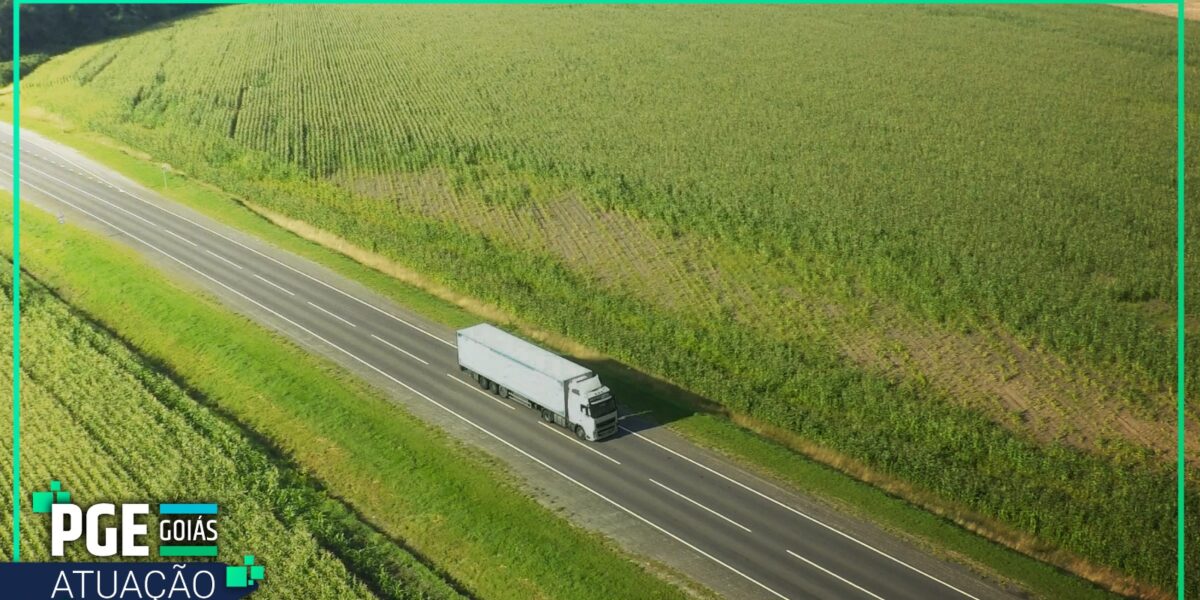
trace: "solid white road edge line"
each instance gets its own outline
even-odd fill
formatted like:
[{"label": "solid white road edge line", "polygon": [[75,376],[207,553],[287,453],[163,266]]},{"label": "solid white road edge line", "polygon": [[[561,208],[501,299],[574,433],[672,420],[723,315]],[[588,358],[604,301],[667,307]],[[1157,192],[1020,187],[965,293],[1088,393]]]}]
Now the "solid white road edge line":
[{"label": "solid white road edge line", "polygon": [[[52,175],[31,165],[23,165],[23,169],[33,171],[39,173],[44,176],[76,191],[96,199],[147,224],[157,228],[166,229],[164,226],[154,222],[142,216],[109,202],[90,192]],[[51,193],[39,187],[45,193],[49,194]]]}]

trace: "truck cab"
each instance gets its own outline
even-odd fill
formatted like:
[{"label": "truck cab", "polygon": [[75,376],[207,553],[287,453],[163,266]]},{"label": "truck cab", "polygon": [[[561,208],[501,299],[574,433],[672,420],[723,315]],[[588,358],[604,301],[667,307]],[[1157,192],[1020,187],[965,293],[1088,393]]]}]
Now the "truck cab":
[{"label": "truck cab", "polygon": [[589,372],[569,382],[569,400],[575,410],[569,411],[578,416],[577,423],[581,428],[585,438],[589,440],[602,439],[615,433],[617,426],[617,407],[610,389],[602,384],[597,374]]}]

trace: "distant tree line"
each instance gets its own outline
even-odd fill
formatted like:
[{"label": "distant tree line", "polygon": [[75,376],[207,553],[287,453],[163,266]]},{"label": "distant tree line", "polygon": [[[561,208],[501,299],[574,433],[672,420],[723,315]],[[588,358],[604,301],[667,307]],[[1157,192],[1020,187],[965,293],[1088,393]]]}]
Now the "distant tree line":
[{"label": "distant tree line", "polygon": [[[170,18],[205,9],[212,5],[178,4],[136,4],[62,5],[47,4],[43,5],[23,5],[20,9],[22,72],[26,73],[50,55],[84,44],[131,32]],[[12,42],[12,0],[1,0],[0,5],[0,62],[4,63],[0,75],[4,84],[11,80]]]}]

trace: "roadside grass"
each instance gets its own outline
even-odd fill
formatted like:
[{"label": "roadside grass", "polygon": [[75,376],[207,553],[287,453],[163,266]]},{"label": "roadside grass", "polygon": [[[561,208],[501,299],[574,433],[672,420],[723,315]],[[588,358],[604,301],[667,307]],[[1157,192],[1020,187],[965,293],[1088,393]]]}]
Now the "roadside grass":
[{"label": "roadside grass", "polygon": [[[218,560],[239,565],[244,554],[253,553],[271,574],[259,595],[263,598],[352,598],[431,599],[460,597],[449,584],[402,547],[385,538],[291,464],[256,442],[256,434],[243,430],[203,404],[140,355],[46,289],[27,273],[22,273],[22,445],[26,451],[22,465],[23,525],[20,542],[24,561],[49,561],[48,518],[28,512],[30,494],[57,480],[81,502],[201,500],[220,504]],[[0,484],[11,486],[11,408],[4,402],[0,441]],[[11,270],[0,271],[0,319],[11,320]],[[11,336],[0,340],[0,364],[11,373]],[[77,543],[69,547],[65,560],[94,561]],[[0,540],[11,538],[11,518],[0,523]],[[150,536],[151,557],[157,557],[158,536]],[[11,395],[10,379],[0,380],[0,392]],[[0,556],[10,556],[6,543]],[[157,530],[152,516],[150,531]]]},{"label": "roadside grass", "polygon": [[[499,462],[460,444],[394,405],[358,379],[220,306],[216,301],[158,272],[133,250],[71,225],[59,225],[45,213],[31,208],[21,212],[22,266],[56,293],[153,360],[159,361],[174,379],[243,426],[258,433],[381,532],[432,564],[469,595],[484,598],[681,598],[685,594],[648,571],[661,566],[638,566],[598,535],[575,528],[534,501],[514,485]],[[11,241],[0,247],[11,253]]]},{"label": "roadside grass", "polygon": [[[972,533],[953,522],[805,456],[788,447],[742,427],[670,385],[652,381],[645,375],[605,360],[587,360],[633,411],[650,410],[652,417],[699,444],[719,452],[752,471],[819,498],[910,539],[934,553],[967,562],[983,572],[1004,578],[1044,598],[1101,598],[1113,596],[1074,575]],[[462,307],[382,273],[333,250],[299,236],[268,221],[233,196],[179,173],[169,175],[167,189],[162,188],[162,171],[155,163],[100,135],[66,126],[60,122],[22,115],[22,125],[72,147],[140,183],[221,222],[240,229],[336,271],[433,320],[458,328],[481,319]],[[561,352],[568,353],[578,349],[562,338],[543,341]],[[529,335],[531,330],[520,323],[507,323]]]}]

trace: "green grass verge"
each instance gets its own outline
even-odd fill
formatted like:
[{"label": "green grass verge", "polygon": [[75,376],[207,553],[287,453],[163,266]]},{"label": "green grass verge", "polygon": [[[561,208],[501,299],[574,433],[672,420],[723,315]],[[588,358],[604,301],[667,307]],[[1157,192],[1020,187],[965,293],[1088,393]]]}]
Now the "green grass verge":
[{"label": "green grass verge", "polygon": [[[428,599],[460,597],[449,585],[407,551],[373,529],[288,462],[257,442],[258,436],[223,418],[158,370],[155,365],[100,328],[26,274],[22,276],[22,445],[27,451],[22,466],[22,498],[45,488],[50,480],[60,480],[76,499],[84,502],[201,499],[221,504],[219,561],[238,564],[245,553],[252,552],[271,574],[270,582],[257,597],[287,599],[302,597],[329,599],[357,598]],[[22,557],[28,561],[50,561],[47,517],[27,514],[29,519],[21,531]],[[11,319],[11,270],[0,271],[0,318]],[[10,485],[11,434],[0,435],[0,484]],[[11,367],[11,339],[0,340],[0,366]],[[91,560],[80,544],[69,546],[66,560]],[[11,522],[0,522],[0,539],[11,537]],[[0,391],[11,393],[8,381],[0,381]]]},{"label": "green grass verge", "polygon": [[256,431],[384,534],[423,557],[471,595],[486,598],[679,598],[683,593],[625,557],[599,536],[576,528],[536,503],[510,482],[503,467],[480,452],[466,448],[396,406],[355,377],[229,311],[191,286],[165,277],[133,250],[71,225],[61,226],[40,210],[28,208],[21,213],[22,266],[73,305],[164,366],[175,379],[250,430]]},{"label": "green grass verge", "polygon": [[[622,393],[629,408],[652,411],[656,418],[697,443],[723,453],[744,466],[801,491],[815,495],[893,531],[911,537],[939,554],[960,558],[1022,586],[1037,595],[1049,598],[1096,598],[1112,596],[1073,575],[992,542],[944,519],[745,429],[724,418],[699,412],[675,393],[664,388],[646,387],[642,376],[626,369],[602,364],[593,365],[617,392],[636,389],[638,393]],[[230,226],[236,227],[356,280],[427,317],[455,327],[476,322],[480,319],[463,309],[272,224],[219,190],[181,175],[170,175],[164,191],[161,169],[153,162],[133,155],[105,137],[49,120],[22,116],[23,125],[74,148],[138,182]]]}]

